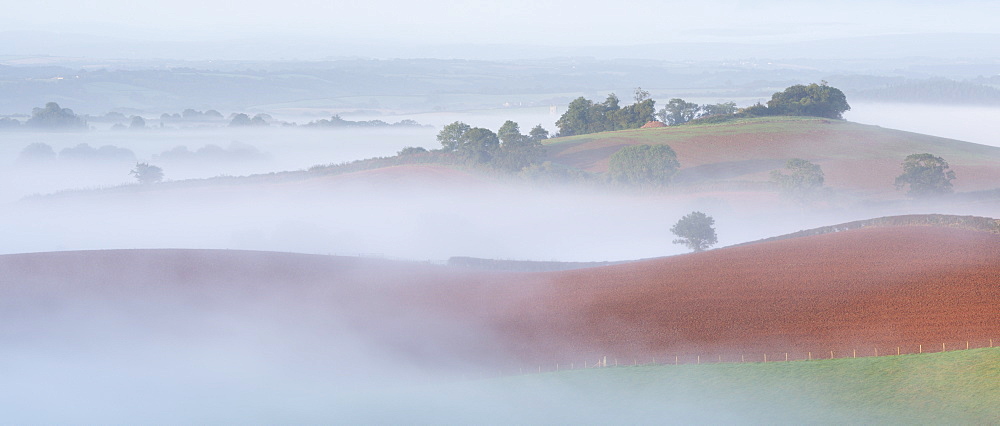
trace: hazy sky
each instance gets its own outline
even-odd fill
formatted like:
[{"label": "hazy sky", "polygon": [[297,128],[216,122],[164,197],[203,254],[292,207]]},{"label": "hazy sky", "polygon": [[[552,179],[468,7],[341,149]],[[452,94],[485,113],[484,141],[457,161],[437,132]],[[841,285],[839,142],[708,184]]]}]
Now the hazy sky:
[{"label": "hazy sky", "polygon": [[124,0],[51,0],[43,2],[18,1],[5,4],[0,20],[0,28],[14,31],[31,30],[54,31],[157,40],[217,39],[255,37],[329,37],[333,43],[363,40],[414,43],[522,43],[560,45],[632,44],[681,41],[789,41],[811,38],[925,32],[997,33],[996,16],[1000,16],[1000,2],[992,0],[922,1],[783,1],[779,0],[658,2],[627,0],[508,0],[501,2],[440,0],[410,1],[388,0],[308,0],[216,2],[197,0],[142,1]]}]

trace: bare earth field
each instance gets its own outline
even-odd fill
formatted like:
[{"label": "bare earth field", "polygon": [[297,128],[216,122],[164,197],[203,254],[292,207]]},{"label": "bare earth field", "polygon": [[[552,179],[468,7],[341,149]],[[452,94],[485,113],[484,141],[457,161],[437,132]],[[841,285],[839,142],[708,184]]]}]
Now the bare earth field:
[{"label": "bare earth field", "polygon": [[226,334],[225,324],[264,324],[264,334],[306,335],[303,352],[337,353],[322,344],[347,334],[371,353],[425,366],[456,366],[490,369],[591,362],[605,356],[625,362],[677,362],[751,360],[821,357],[883,354],[940,351],[942,342],[949,349],[984,346],[1000,332],[1000,235],[928,225],[863,229],[719,249],[706,252],[603,267],[551,273],[500,273],[386,260],[260,252],[205,250],[119,250],[0,255],[0,336],[8,347],[39,345],[69,351],[89,340],[124,342],[166,338],[196,346],[208,330],[216,339]]}]

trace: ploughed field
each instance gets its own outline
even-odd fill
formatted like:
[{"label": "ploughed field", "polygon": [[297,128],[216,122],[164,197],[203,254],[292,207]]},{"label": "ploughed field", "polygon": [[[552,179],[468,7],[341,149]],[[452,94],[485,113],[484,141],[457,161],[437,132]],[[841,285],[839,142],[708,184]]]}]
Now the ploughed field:
[{"label": "ploughed field", "polygon": [[901,163],[908,154],[931,153],[945,159],[958,176],[953,182],[956,192],[991,190],[1000,176],[996,164],[1000,159],[1000,148],[838,120],[803,117],[764,117],[717,124],[673,126],[662,128],[617,131],[550,139],[546,144],[547,155],[551,161],[594,172],[606,172],[611,155],[625,146],[640,144],[667,144],[676,152],[681,168],[673,181],[680,185],[694,185],[712,182],[768,182],[771,170],[783,169],[790,158],[803,158],[821,166],[825,174],[827,186],[839,190],[855,191],[873,196],[895,198],[903,195],[893,187],[894,178],[901,173]]},{"label": "ploughed field", "polygon": [[933,226],[868,228],[718,249],[707,252],[602,267],[550,273],[503,273],[390,260],[222,250],[119,250],[0,255],[0,337],[9,348],[24,345],[68,350],[94,342],[165,341],[172,345],[199,345],[207,339],[222,338],[234,327],[251,327],[250,332],[293,336],[297,350],[337,354],[339,348],[322,346],[324,342],[351,342],[369,353],[428,366],[457,366],[492,369],[591,363],[606,356],[624,363],[677,362],[747,361],[794,359],[840,357],[890,354],[940,351],[942,342],[950,349],[985,346],[989,338],[1000,339],[1000,234]]}]

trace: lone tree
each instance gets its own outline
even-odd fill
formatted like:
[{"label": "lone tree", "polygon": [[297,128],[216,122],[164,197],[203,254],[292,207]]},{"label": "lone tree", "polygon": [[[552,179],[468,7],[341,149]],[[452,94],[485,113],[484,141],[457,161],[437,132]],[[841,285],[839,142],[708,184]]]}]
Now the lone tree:
[{"label": "lone tree", "polygon": [[681,238],[673,240],[673,244],[683,244],[695,252],[701,252],[717,243],[717,237],[714,227],[714,219],[702,212],[695,211],[683,217],[671,228],[671,232]]},{"label": "lone tree", "polygon": [[162,169],[160,167],[146,163],[136,163],[135,168],[131,170],[129,174],[133,176],[142,184],[148,184],[160,182],[164,177]]},{"label": "lone tree", "polygon": [[948,163],[942,158],[928,153],[908,155],[902,164],[903,173],[895,179],[895,186],[897,190],[901,189],[905,186],[910,186],[907,195],[915,198],[928,197],[946,194],[953,192],[951,180],[955,179],[955,171],[950,171]]},{"label": "lone tree", "polygon": [[612,180],[626,184],[649,185],[667,185],[680,167],[676,154],[669,145],[632,145],[621,149],[611,156],[609,160],[609,175]]},{"label": "lone tree", "polygon": [[827,85],[825,81],[821,84],[799,85],[793,85],[780,92],[774,93],[771,100],[767,102],[768,115],[785,115],[822,117],[833,119],[841,119],[844,112],[849,111],[850,107],[843,92],[838,89]]},{"label": "lone tree", "polygon": [[790,174],[785,174],[778,170],[771,171],[771,181],[775,183],[780,189],[783,195],[794,200],[804,203],[809,202],[822,191],[824,182],[824,174],[820,166],[803,159],[794,158],[787,161],[785,168]]}]

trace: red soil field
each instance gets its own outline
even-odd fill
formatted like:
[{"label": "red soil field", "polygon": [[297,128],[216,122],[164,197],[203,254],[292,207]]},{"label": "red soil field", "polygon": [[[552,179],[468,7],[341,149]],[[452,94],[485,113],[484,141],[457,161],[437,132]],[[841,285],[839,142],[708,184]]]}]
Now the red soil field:
[{"label": "red soil field", "polygon": [[973,191],[994,189],[1000,173],[996,165],[1000,152],[997,148],[967,143],[924,135],[835,120],[790,120],[783,125],[781,119],[771,119],[769,125],[733,123],[701,128],[670,127],[639,131],[632,130],[597,134],[575,141],[547,145],[549,158],[553,161],[595,172],[607,172],[609,156],[625,146],[646,143],[666,143],[675,151],[682,167],[677,179],[686,180],[688,174],[707,179],[767,182],[771,170],[782,169],[789,158],[807,159],[821,166],[826,176],[826,185],[836,189],[862,192],[887,198],[903,198],[903,191],[896,191],[893,186],[894,179],[901,173],[901,164],[906,155],[927,152],[944,157],[958,177],[953,182],[956,191]]},{"label": "red soil field", "polygon": [[62,327],[72,328],[77,319],[116,311],[123,320],[149,325],[151,331],[169,329],[183,317],[189,320],[207,314],[264,319],[280,330],[322,336],[330,329],[347,327],[373,347],[413,362],[433,363],[446,359],[484,368],[593,362],[604,356],[624,362],[679,361],[726,361],[774,359],[816,357],[865,356],[900,352],[939,351],[943,342],[948,349],[984,346],[991,337],[1000,345],[1000,235],[930,226],[911,226],[863,229],[713,250],[708,252],[596,268],[550,273],[500,273],[396,261],[260,252],[188,250],[121,250],[0,255],[0,335],[30,335],[37,320],[57,318]]}]

